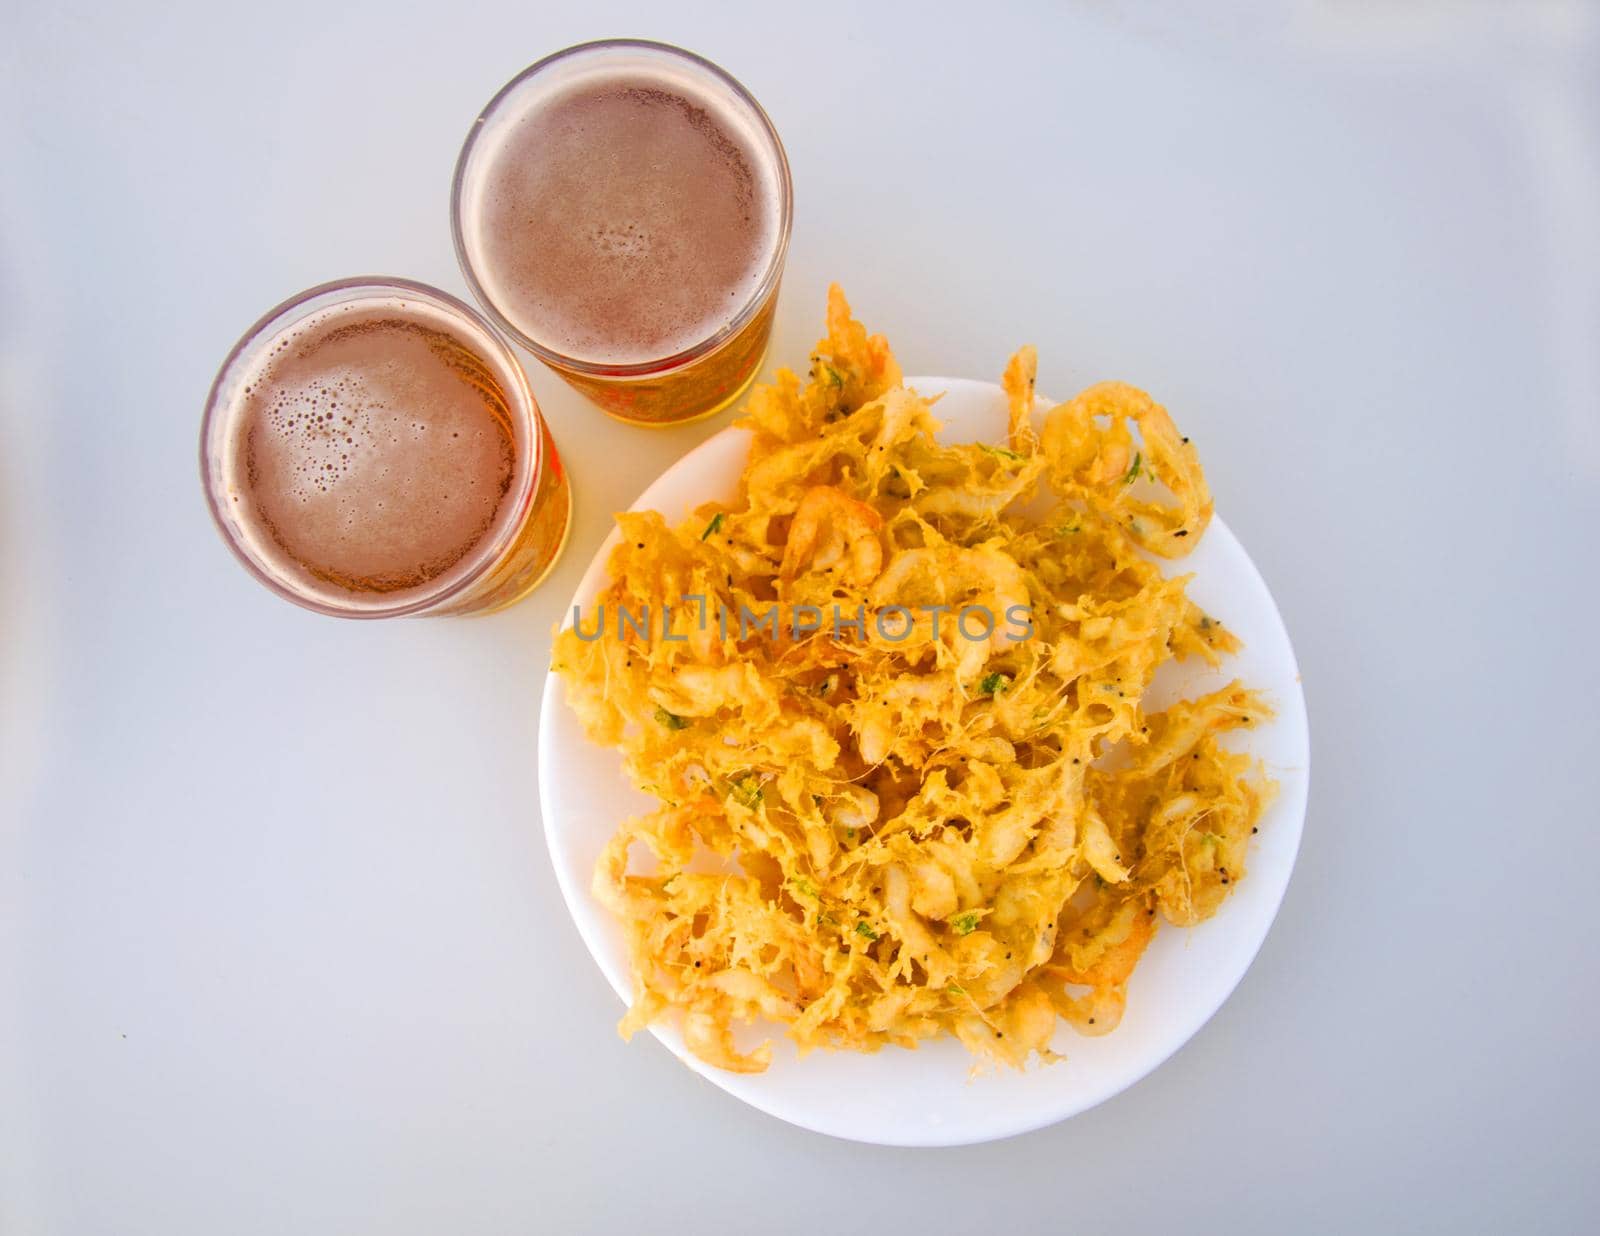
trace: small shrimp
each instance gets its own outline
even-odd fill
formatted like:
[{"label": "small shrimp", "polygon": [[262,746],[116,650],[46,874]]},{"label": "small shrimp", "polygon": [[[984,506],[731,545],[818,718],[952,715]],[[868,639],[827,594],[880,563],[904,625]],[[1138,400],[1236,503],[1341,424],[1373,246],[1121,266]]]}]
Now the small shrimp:
[{"label": "small shrimp", "polygon": [[1012,451],[1031,455],[1037,446],[1037,437],[1032,422],[1037,366],[1037,353],[1033,345],[1025,345],[1012,356],[1005,369],[1002,379],[1002,386],[1006,393],[1009,413],[1008,443]]},{"label": "small shrimp", "polygon": [[921,718],[949,703],[952,697],[944,681],[932,676],[905,677],[892,682],[879,698],[862,701],[855,711],[859,753],[866,763],[874,765],[882,763],[897,740],[911,728],[913,718]]},{"label": "small shrimp", "polygon": [[1059,989],[1050,989],[1054,1004],[1064,1019],[1082,1034],[1091,1037],[1107,1034],[1117,1027],[1126,1009],[1126,983],[1095,987],[1084,996],[1074,997]]},{"label": "small shrimp", "polygon": [[776,716],[779,701],[777,689],[747,662],[732,662],[717,666],[686,664],[651,699],[675,714],[692,717],[711,716],[724,709],[736,710],[749,717],[766,718]]},{"label": "small shrimp", "polygon": [[781,1022],[791,1022],[800,1012],[793,1001],[767,980],[746,969],[736,968],[718,973],[706,981],[685,1011],[682,1029],[685,1045],[694,1055],[716,1067],[739,1073],[763,1072],[771,1061],[771,1041],[763,1043],[749,1054],[742,1054],[736,1048],[730,1022],[734,1017],[749,1024],[758,1016]]},{"label": "small shrimp", "polygon": [[862,718],[858,726],[858,749],[863,760],[869,765],[878,766],[886,759],[896,737],[897,732],[895,718],[885,709],[879,708]]},{"label": "small shrimp", "polygon": [[[1055,981],[1048,988],[1052,1001],[1061,1015],[1081,1033],[1094,1037],[1110,1032],[1119,1023],[1126,1006],[1126,984],[1155,931],[1154,920],[1150,913],[1139,913],[1137,906],[1132,906],[1126,937],[1107,947],[1091,965],[1080,971],[1066,957],[1043,967],[1045,978]],[[1091,992],[1076,998],[1065,991],[1065,985],[1090,986]]]},{"label": "small shrimp", "polygon": [[[1120,382],[1101,382],[1051,411],[1046,420],[1040,446],[1050,461],[1050,482],[1060,496],[1082,499],[1100,513],[1116,519],[1142,547],[1167,559],[1183,556],[1197,544],[1212,517],[1213,502],[1193,445],[1179,434],[1168,413],[1145,392]],[[1159,483],[1176,499],[1175,504],[1151,502],[1130,496],[1131,485],[1142,475]],[[1127,426],[1130,421],[1140,429],[1143,450],[1136,451]],[[1109,427],[1100,428],[1098,418],[1108,418]]]},{"label": "small shrimp", "polygon": [[882,876],[884,920],[902,945],[899,963],[908,971],[911,960],[919,961],[924,968],[929,986],[938,986],[950,981],[955,968],[949,956],[936,940],[912,905],[913,886],[910,873],[901,864],[893,864],[884,869]]},{"label": "small shrimp", "polygon": [[1219,690],[1191,700],[1182,700],[1150,718],[1151,742],[1135,757],[1136,766],[1142,775],[1153,774],[1191,753],[1205,737],[1252,724],[1252,718],[1263,719],[1273,716],[1272,709],[1258,693],[1244,688],[1241,682],[1235,680]]},{"label": "small shrimp", "polygon": [[730,998],[735,1004],[735,1015],[749,1020],[758,1015],[777,1021],[788,1022],[798,1014],[798,1009],[792,1000],[766,979],[745,968],[733,968],[717,973],[707,980],[708,985]]},{"label": "small shrimp", "polygon": [[927,919],[946,920],[960,908],[959,895],[954,878],[946,868],[932,857],[923,857],[910,862],[907,866],[912,885],[911,908]]},{"label": "small shrimp", "polygon": [[831,790],[822,805],[824,815],[834,827],[856,830],[870,827],[878,818],[880,811],[880,802],[877,795],[864,787],[845,783]]},{"label": "small shrimp", "polygon": [[[1050,995],[1037,982],[1025,981],[1015,986],[991,1007],[976,1006],[972,1012],[953,1022],[951,1029],[978,1061],[1003,1062],[1021,1069],[1035,1052],[1043,1063],[1059,1058],[1048,1046],[1057,1026],[1056,1012]],[[983,1067],[975,1062],[969,1076],[976,1076]],[[964,998],[970,999],[973,986],[966,985]]]},{"label": "small shrimp", "polygon": [[[867,599],[872,606],[941,606],[954,612],[939,625],[939,638],[957,654],[957,671],[965,678],[977,672],[991,655],[1008,650],[1017,640],[1020,617],[1031,613],[1029,590],[1025,575],[1014,559],[994,544],[971,547],[947,545],[918,547],[898,552],[872,586]],[[975,609],[984,634],[975,638],[970,636],[961,611]]]},{"label": "small shrimp", "polygon": [[1116,843],[1111,836],[1106,822],[1090,802],[1084,808],[1082,840],[1084,859],[1100,878],[1109,884],[1125,883],[1130,875],[1130,871],[1122,862]]},{"label": "small shrimp", "polygon": [[725,999],[713,992],[708,992],[684,1011],[682,1030],[685,1047],[698,1058],[713,1066],[735,1073],[761,1073],[771,1062],[772,1050],[770,1041],[763,1043],[748,1054],[741,1054],[736,1048]]},{"label": "small shrimp", "polygon": [[791,582],[805,568],[827,571],[843,567],[845,580],[858,585],[869,584],[883,568],[883,549],[879,534],[883,519],[874,508],[831,486],[814,486],[804,494],[792,520],[779,574],[784,583]]},{"label": "small shrimp", "polygon": [[[886,391],[879,399],[877,404],[881,410],[881,421],[872,442],[873,455],[882,455],[921,432],[931,437],[938,430],[938,423],[928,412],[929,403],[912,391],[902,388]],[[886,462],[875,465],[870,458],[868,462],[869,471],[880,471],[888,466]]]}]

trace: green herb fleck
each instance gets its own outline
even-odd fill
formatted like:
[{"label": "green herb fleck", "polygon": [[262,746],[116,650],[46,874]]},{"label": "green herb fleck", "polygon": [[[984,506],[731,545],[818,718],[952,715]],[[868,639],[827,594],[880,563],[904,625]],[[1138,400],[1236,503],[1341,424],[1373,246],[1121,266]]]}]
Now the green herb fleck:
[{"label": "green herb fleck", "polygon": [[752,775],[745,775],[731,782],[731,792],[735,800],[748,808],[753,809],[762,800],[763,792],[760,782]]},{"label": "green herb fleck", "polygon": [[790,882],[789,887],[796,893],[812,900],[820,900],[820,895],[816,886],[808,879],[804,877],[797,877]]},{"label": "green herb fleck", "polygon": [[950,920],[950,925],[957,935],[966,936],[976,929],[981,915],[979,911],[968,911],[953,916]]},{"label": "green herb fleck", "polygon": [[658,707],[655,711],[654,717],[657,722],[669,730],[676,731],[687,728],[690,723],[687,718],[674,714],[662,707]]},{"label": "green herb fleck", "polygon": [[855,925],[855,932],[870,941],[876,941],[879,937],[879,933],[865,922],[858,921]]},{"label": "green herb fleck", "polygon": [[985,443],[978,443],[979,448],[992,455],[1015,462],[1021,462],[1025,460],[1025,456],[1018,452]]},{"label": "green herb fleck", "polygon": [[1142,453],[1136,452],[1131,465],[1124,477],[1123,482],[1125,485],[1132,484],[1140,474],[1142,462]]},{"label": "green herb fleck", "polygon": [[712,518],[702,533],[700,540],[705,541],[711,536],[721,529],[724,519],[724,513],[718,512]]},{"label": "green herb fleck", "polygon": [[1012,680],[1010,676],[999,672],[993,672],[984,677],[980,684],[980,690],[985,694],[993,695],[1003,691],[1009,686]]},{"label": "green herb fleck", "polygon": [[955,984],[950,984],[947,988],[947,993],[956,996],[962,996],[966,995],[965,989],[959,985]]}]

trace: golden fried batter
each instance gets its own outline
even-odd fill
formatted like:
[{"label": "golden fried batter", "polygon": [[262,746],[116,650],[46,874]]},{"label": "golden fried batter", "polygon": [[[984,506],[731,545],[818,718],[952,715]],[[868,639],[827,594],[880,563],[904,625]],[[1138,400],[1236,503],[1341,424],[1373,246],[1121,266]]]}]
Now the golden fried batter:
[{"label": "golden fried batter", "polygon": [[1271,716],[1262,700],[1239,685],[1153,712],[1142,705],[1156,669],[1171,658],[1200,657],[1215,666],[1238,642],[1141,551],[1177,558],[1201,540],[1213,508],[1195,450],[1147,394],[1116,382],[1095,385],[1032,425],[1035,354],[1025,347],[1006,368],[1007,446],[938,444],[932,404],[904,386],[888,344],[855,322],[837,286],[806,382],[787,370],[752,395],[742,424],[754,438],[735,501],[705,506],[674,530],[655,512],[624,514],[601,611],[558,635],[554,662],[590,738],[621,750],[628,775],[662,805],[620,826],[597,868],[594,890],[625,924],[637,990],[624,1035],[677,1009],[687,1046],[708,1063],[743,1072],[766,1068],[771,1045],[741,1053],[731,1024],[760,1017],[785,1025],[798,1046],[871,1050],[953,1033],[982,1061],[1048,1060],[1058,1016],[1088,1035],[1113,1030],[1123,1010],[1127,980],[1162,917],[1186,925],[1211,916],[1244,870],[1247,842],[1272,787],[1247,758],[1219,746],[1218,736]]}]

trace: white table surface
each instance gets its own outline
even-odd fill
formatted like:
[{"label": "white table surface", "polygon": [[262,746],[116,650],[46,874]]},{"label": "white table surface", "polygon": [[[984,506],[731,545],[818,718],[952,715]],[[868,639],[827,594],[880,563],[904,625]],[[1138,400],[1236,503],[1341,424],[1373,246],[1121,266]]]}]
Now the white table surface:
[{"label": "white table surface", "polygon": [[[5,0],[0,26],[0,1232],[32,1233],[973,1232],[1593,1229],[1600,1206],[1595,1135],[1600,695],[1595,653],[1600,488],[1600,13],[1593,4],[1071,5],[1058,8],[631,5],[83,5]],[[472,116],[504,79],[549,49],[628,32],[683,43],[726,65],[766,104],[789,147],[798,209],[773,358],[803,361],[835,277],[913,371],[990,377],[1020,341],[1039,344],[1044,390],[1120,376],[1156,391],[1200,444],[1219,505],[1272,584],[1296,642],[1309,700],[1315,766],[1304,850],[1278,924],[1238,993],[1187,1049],[1131,1092],[1070,1123],[1008,1142],[949,1152],[882,1151],[802,1133],[745,1108],[692,1075],[648,1037],[625,1047],[612,1032],[620,1009],[561,908],[537,820],[533,733],[551,626],[611,515],[719,421],[654,434],[610,423],[536,366],[531,378],[575,477],[578,522],[567,558],[535,599],[489,620],[340,624],[277,602],[234,565],[207,522],[193,463],[200,402],[220,357],[255,315],[301,286],[353,273],[395,272],[461,291],[445,223],[449,170]]]}]

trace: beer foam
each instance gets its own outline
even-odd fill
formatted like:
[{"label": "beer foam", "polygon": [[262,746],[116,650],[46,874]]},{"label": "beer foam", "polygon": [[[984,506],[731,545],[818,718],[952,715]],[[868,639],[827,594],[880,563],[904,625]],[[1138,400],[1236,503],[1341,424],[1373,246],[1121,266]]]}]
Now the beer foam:
[{"label": "beer foam", "polygon": [[396,593],[426,585],[462,560],[489,533],[512,482],[515,453],[505,392],[481,360],[459,339],[411,305],[333,309],[297,326],[280,341],[243,389],[237,442],[239,514],[299,570],[322,582],[356,593]]},{"label": "beer foam", "polygon": [[615,74],[585,78],[531,105],[484,138],[482,186],[466,228],[476,273],[489,299],[523,334],[560,354],[595,364],[639,365],[689,349],[730,325],[761,285],[781,236],[781,191],[771,156],[755,149],[751,119],[691,82]]}]

